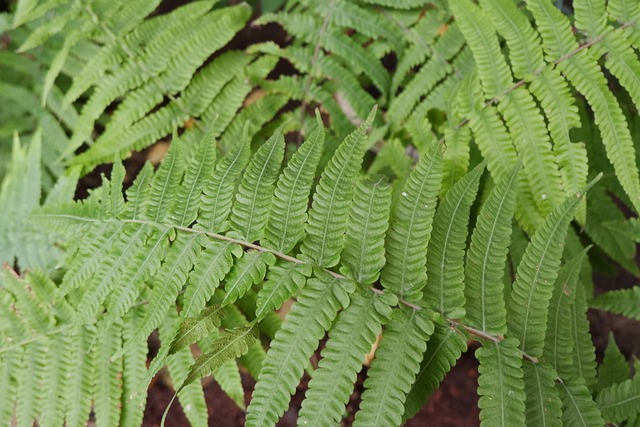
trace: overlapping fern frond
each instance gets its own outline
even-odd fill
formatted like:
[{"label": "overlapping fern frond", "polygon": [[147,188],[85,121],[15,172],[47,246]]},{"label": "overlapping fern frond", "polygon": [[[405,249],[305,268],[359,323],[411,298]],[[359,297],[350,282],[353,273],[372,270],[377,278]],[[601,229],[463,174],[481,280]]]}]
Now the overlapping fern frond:
[{"label": "overlapping fern frond", "polygon": [[[45,43],[56,47],[41,93],[72,133],[62,152],[64,158],[85,143],[89,150],[68,160],[74,165],[40,204],[40,133],[27,149],[15,143],[13,168],[0,189],[0,237],[12,244],[0,247],[0,260],[27,272],[21,277],[6,267],[0,282],[0,299],[7,308],[0,316],[0,380],[9,397],[0,403],[0,419],[15,417],[20,425],[82,425],[93,410],[100,425],[139,425],[148,383],[165,365],[190,423],[207,425],[207,411],[199,378],[210,374],[239,405],[244,405],[239,370],[245,369],[258,380],[245,418],[248,426],[276,425],[316,351],[320,355],[299,415],[299,423],[339,424],[367,352],[376,347],[355,425],[399,425],[417,412],[472,340],[478,341],[480,412],[483,425],[598,425],[638,417],[638,381],[625,372],[613,346],[598,374],[586,316],[587,304],[636,318],[636,288],[590,299],[587,252],[569,224],[577,218],[587,237],[619,264],[636,274],[633,222],[610,210],[615,198],[637,211],[640,206],[640,182],[629,125],[635,112],[623,111],[606,83],[603,66],[640,105],[637,62],[639,5],[622,0],[574,2],[577,40],[566,17],[545,0],[530,0],[519,6],[509,0],[399,1],[291,1],[280,11],[260,17],[258,24],[278,22],[292,38],[286,47],[267,42],[241,52],[226,45],[250,18],[247,5],[223,7],[212,1],[194,2],[166,14],[155,14],[159,1],[19,2],[14,25],[32,26],[24,51]],[[122,157],[176,130],[169,152],[157,169],[146,163],[127,192]],[[70,202],[80,169],[115,159],[111,175],[83,201]],[[589,204],[583,199],[596,178],[599,153],[608,156],[610,176]],[[162,348],[146,369],[147,338],[158,329]],[[291,76],[271,72],[281,58],[295,66]],[[576,131],[590,112],[594,113],[596,128]],[[273,312],[294,301],[283,322]],[[17,245],[37,235],[44,241]],[[296,148],[286,142],[306,138]],[[315,119],[307,110],[319,107]]]},{"label": "overlapping fern frond", "polygon": [[[61,156],[68,157],[83,144],[89,144],[89,149],[81,155],[69,159],[72,163],[90,167],[113,159],[114,154],[125,155],[132,150],[143,148],[170,134],[177,127],[189,128],[197,140],[205,131],[199,120],[205,119],[208,124],[216,117],[217,137],[228,127],[252,86],[246,82],[252,58],[242,52],[230,51],[205,64],[209,57],[223,48],[246,23],[251,10],[245,5],[212,9],[213,1],[195,2],[163,15],[152,16],[160,1],[115,2],[98,0],[87,2],[23,2],[14,17],[14,26],[27,25],[35,28],[19,49],[26,52],[46,42],[58,51],[51,61],[42,92],[43,101],[60,92],[56,83],[60,76],[70,77],[71,85],[58,96],[60,111],[71,111],[75,102],[84,97],[81,111],[70,127],[72,135]],[[260,75],[269,72],[269,65],[263,61],[255,70]],[[93,132],[99,121],[105,128],[97,139]],[[106,124],[101,122],[101,116],[108,110],[112,111]]]},{"label": "overlapping fern frond", "polygon": [[[544,373],[546,393],[566,405],[555,415],[569,419],[598,410],[587,394],[586,381],[567,356],[560,367],[548,353],[574,347],[571,323],[549,316],[547,321],[565,327],[545,337],[546,309],[508,311],[498,272],[504,271],[505,258],[486,266],[482,255],[492,250],[506,250],[514,201],[519,166],[489,193],[473,231],[467,229],[470,210],[483,169],[482,164],[457,182],[438,205],[437,196],[443,178],[441,144],[431,146],[394,197],[386,177],[360,177],[364,140],[374,115],[346,138],[324,169],[319,184],[312,190],[307,169],[321,155],[323,130],[321,122],[283,169],[283,128],[250,155],[248,131],[237,147],[216,161],[214,132],[209,132],[196,149],[199,154],[185,163],[183,141],[177,140],[156,172],[146,165],[122,198],[123,166],[117,161],[110,177],[84,201],[43,206],[32,215],[33,221],[55,228],[79,228],[84,232],[68,245],[65,275],[59,285],[47,281],[52,304],[48,309],[40,299],[24,299],[18,285],[6,287],[6,298],[15,300],[19,313],[36,313],[37,317],[18,316],[46,340],[61,327],[92,331],[85,344],[105,363],[91,362],[108,369],[91,377],[100,393],[77,398],[83,402],[93,400],[96,413],[108,423],[140,417],[129,405],[137,406],[147,383],[166,364],[191,423],[198,425],[206,420],[198,378],[212,374],[230,395],[238,395],[238,359],[258,380],[247,414],[247,425],[272,425],[279,419],[325,333],[329,335],[298,419],[339,422],[364,358],[380,334],[381,340],[367,379],[357,423],[398,424],[417,410],[465,348],[464,334],[477,338],[484,346],[477,352],[481,365],[481,416],[487,423],[518,424],[536,413],[533,387],[543,383],[529,372]],[[552,284],[560,266],[562,236],[580,199],[572,196],[549,215],[525,251],[511,295],[514,300],[528,295],[524,307],[562,306],[562,316],[571,316],[574,300],[562,297],[576,288],[580,262],[570,262],[560,273],[562,293]],[[157,327],[161,333],[161,351],[145,373],[133,360],[142,361],[147,337]],[[290,297],[296,300],[280,329],[267,326],[271,315]],[[39,402],[34,377],[22,386],[30,402]],[[38,418],[44,415],[25,402],[21,417]],[[266,354],[255,338],[263,334],[273,337]],[[402,257],[415,244],[422,246],[420,258]],[[418,240],[410,225],[430,224]],[[502,320],[481,314],[502,306]],[[203,352],[196,360],[188,348],[196,343]],[[570,344],[554,347],[552,337],[561,337]],[[305,188],[306,195],[290,195],[291,188]],[[64,309],[64,321],[55,321],[55,311]],[[557,374],[565,384],[557,389],[552,382]],[[521,314],[537,320],[515,322]],[[485,281],[477,281],[484,271],[492,271]],[[467,304],[465,295],[481,295]],[[16,341],[13,329],[2,332]],[[9,348],[25,352],[21,343]],[[464,246],[470,231],[472,247]],[[300,224],[291,231],[285,224]]]}]

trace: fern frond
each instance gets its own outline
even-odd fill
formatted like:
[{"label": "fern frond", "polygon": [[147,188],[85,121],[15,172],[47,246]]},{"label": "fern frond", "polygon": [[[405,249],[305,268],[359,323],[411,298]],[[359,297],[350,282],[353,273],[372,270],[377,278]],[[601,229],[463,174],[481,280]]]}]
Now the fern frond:
[{"label": "fern frond", "polygon": [[564,426],[591,426],[595,427],[604,425],[604,421],[589,391],[582,381],[578,379],[569,378],[557,384],[563,404],[563,415],[562,420]]},{"label": "fern frond", "polygon": [[517,180],[520,164],[513,168],[511,173],[504,177],[491,192],[481,209],[471,239],[471,243],[467,252],[465,278],[466,318],[470,325],[488,333],[500,335],[506,333],[506,308],[501,280],[504,275],[504,269],[512,228],[510,224],[515,208],[517,188]]},{"label": "fern frond", "polygon": [[92,350],[95,354],[96,364],[96,385],[93,404],[96,416],[96,422],[102,425],[115,427],[120,425],[120,418],[121,414],[120,407],[122,399],[122,377],[117,373],[122,372],[123,358],[110,359],[113,354],[120,351],[122,344],[122,321],[111,324],[106,332],[101,337],[94,346]]},{"label": "fern frond", "polygon": [[179,189],[184,168],[183,163],[183,149],[182,142],[178,140],[171,144],[167,155],[155,174],[151,183],[151,187],[144,214],[145,217],[155,222],[163,222],[167,217],[170,208],[175,202],[175,198]]},{"label": "fern frond", "polygon": [[310,276],[312,271],[311,267],[307,264],[286,263],[281,265],[277,264],[269,268],[267,279],[258,293],[257,298],[255,314],[257,319],[261,319],[269,313],[270,311],[279,307],[288,299],[294,296],[299,290],[303,288],[306,282],[306,278]]},{"label": "fern frond", "polygon": [[225,313],[224,309],[218,305],[213,305],[203,310],[198,316],[185,318],[181,323],[169,348],[169,354],[172,354],[199,340],[220,326],[224,317]]},{"label": "fern frond", "polygon": [[217,164],[214,174],[210,175],[204,186],[197,222],[195,228],[213,232],[219,232],[228,230],[227,218],[230,212],[236,183],[249,160],[250,151],[249,146],[248,125],[245,124],[240,142],[235,144],[233,150],[228,152]]},{"label": "fern frond", "polygon": [[[149,335],[162,321],[168,309],[173,306],[176,296],[186,281],[188,273],[195,261],[200,246],[197,233],[186,236],[178,235],[157,273],[152,280],[155,282],[144,318],[140,323],[133,338],[125,344],[122,351],[126,351],[138,341]],[[111,319],[110,312],[104,320]],[[120,352],[115,354],[119,356]]]},{"label": "fern frond", "polygon": [[[216,154],[216,146],[214,136],[214,126],[212,126],[199,143],[198,148],[192,160],[186,170],[182,181],[169,212],[168,217],[172,222],[180,226],[188,226],[196,220],[200,199],[205,183],[206,175],[209,165],[215,164]],[[177,143],[173,142],[172,146]]]},{"label": "fern frond", "polygon": [[433,230],[428,249],[427,266],[428,275],[424,298],[426,302],[446,318],[464,318],[465,309],[464,282],[464,249],[467,238],[470,209],[477,193],[481,175],[484,171],[485,164],[477,166],[450,189],[436,212],[433,222]]},{"label": "fern frond", "polygon": [[392,217],[386,240],[387,261],[381,273],[380,281],[385,288],[400,297],[410,301],[417,301],[422,299],[422,289],[426,284],[426,259],[427,249],[431,233],[437,198],[441,186],[442,156],[441,148],[437,143],[430,147],[428,152],[423,154],[415,168],[410,174],[403,187]]},{"label": "fern frond", "polygon": [[578,276],[586,254],[585,250],[565,264],[559,272],[550,301],[547,325],[547,331],[543,353],[543,360],[551,365],[561,378],[567,378],[573,375],[573,356],[574,344],[571,332],[571,309],[575,302],[576,286],[583,286],[578,281]]},{"label": "fern frond", "polygon": [[476,352],[479,363],[478,393],[480,397],[479,403],[481,424],[510,426],[515,425],[525,425],[524,403],[525,399],[523,376],[521,365],[522,361],[521,353],[518,349],[519,342],[514,339],[506,339],[499,342],[485,342]]},{"label": "fern frond", "polygon": [[190,273],[188,283],[185,290],[183,306],[183,315],[186,317],[192,317],[197,315],[204,308],[206,303],[224,278],[233,266],[233,255],[239,259],[243,252],[240,246],[227,242],[207,241],[195,265],[194,270]]},{"label": "fern frond", "polygon": [[[143,419],[144,412],[144,408],[128,399],[145,377],[148,348],[146,340],[137,340],[134,345],[129,348],[123,358],[122,367],[122,377],[121,412],[120,425],[140,425]],[[140,307],[129,311],[124,317],[123,321],[122,338],[124,343],[129,342],[134,336],[137,329],[144,317],[144,308]],[[141,396],[142,400],[146,397]]]},{"label": "fern frond", "polygon": [[574,350],[573,355],[573,368],[576,375],[583,379],[590,390],[595,389],[596,379],[596,359],[595,350],[590,333],[589,322],[587,318],[587,306],[585,298],[585,290],[581,283],[577,283],[574,303],[571,308],[571,320]]},{"label": "fern frond", "polygon": [[601,412],[606,421],[616,423],[621,422],[639,413],[640,413],[640,376],[636,375],[633,379],[626,380],[620,383],[614,384],[600,391],[596,398],[597,407]]},{"label": "fern frond", "polygon": [[245,252],[243,256],[236,261],[226,278],[224,287],[225,295],[221,302],[223,306],[231,303],[244,295],[252,285],[259,283],[266,275],[267,268],[275,264],[276,259],[273,254],[266,252],[261,252],[252,251]]},{"label": "fern frond", "polygon": [[277,184],[269,217],[265,230],[265,234],[262,244],[284,253],[289,252],[304,236],[304,227],[307,216],[306,212],[308,203],[308,198],[317,166],[323,149],[325,133],[319,115],[317,118],[318,124],[316,129],[307,139],[293,156],[280,176]]},{"label": "fern frond", "polygon": [[[198,381],[181,388],[177,395],[184,412],[192,426],[199,427],[203,427],[208,425],[208,414],[202,386]],[[182,384],[194,362],[194,358],[191,352],[188,348],[183,348],[166,360],[169,374],[174,385]],[[162,347],[168,349],[168,344],[173,337],[175,332],[174,325],[178,318],[178,314],[171,308],[166,314],[166,319],[158,327]]]},{"label": "fern frond", "polygon": [[601,294],[589,301],[589,306],[591,307],[600,309],[623,315],[640,321],[640,287],[636,286],[628,289],[616,290]]},{"label": "fern frond", "polygon": [[558,274],[563,242],[567,232],[567,228],[574,214],[582,194],[576,196],[569,198],[546,217],[544,222],[534,235],[517,269],[517,278],[514,283],[508,308],[507,322],[509,333],[521,340],[521,350],[535,357],[542,355],[549,301],[553,292],[553,286]]},{"label": "fern frond", "polygon": [[299,423],[309,425],[325,425],[339,423],[350,395],[358,373],[362,368],[364,357],[375,341],[381,330],[381,324],[386,322],[391,313],[390,305],[394,303],[394,296],[387,294],[377,295],[368,290],[362,290],[352,295],[350,304],[339,316],[335,324],[329,332],[329,339],[321,354],[322,358],[309,384],[299,415]]},{"label": "fern frond", "polygon": [[595,122],[600,130],[607,155],[615,170],[617,177],[636,210],[640,210],[640,184],[632,140],[623,112],[613,94],[607,89],[606,80],[592,53],[586,50],[578,51],[578,44],[572,33],[568,19],[550,4],[544,1],[534,0],[526,2],[536,21],[546,53],[556,58],[567,56],[567,60],[558,63],[558,67],[574,87],[585,96],[595,115]]},{"label": "fern frond", "polygon": [[320,340],[331,326],[338,311],[349,303],[349,295],[355,288],[350,283],[338,279],[324,278],[319,280],[314,278],[309,280],[289,312],[284,323],[272,342],[261,370],[247,413],[246,426],[261,426],[274,424],[282,416],[307,364],[309,358],[317,347]]},{"label": "fern frond", "polygon": [[360,169],[364,152],[364,140],[366,130],[371,126],[376,110],[374,109],[364,123],[344,140],[323,171],[313,198],[313,202],[305,228],[306,236],[302,243],[301,252],[304,258],[322,267],[331,267],[338,262],[346,228],[349,205],[354,191],[352,185]]},{"label": "fern frond", "polygon": [[602,364],[599,365],[598,370],[598,390],[602,390],[616,383],[621,383],[630,377],[630,370],[629,365],[625,358],[616,344],[612,331],[610,332],[608,345],[604,353]]},{"label": "fern frond", "polygon": [[443,324],[441,320],[440,322],[435,322],[435,329],[429,340],[426,351],[423,356],[415,382],[407,396],[405,406],[405,411],[403,417],[403,421],[413,417],[427,401],[429,397],[437,388],[444,377],[455,364],[467,347],[466,337],[457,329]]},{"label": "fern frond", "polygon": [[368,284],[375,282],[378,278],[380,270],[384,264],[384,236],[387,229],[391,202],[391,189],[386,178],[381,176],[358,180],[354,194],[347,227],[344,246],[341,256],[342,267],[341,272],[359,283]]},{"label": "fern frond", "polygon": [[257,338],[253,326],[244,327],[236,330],[222,331],[219,336],[211,345],[211,351],[200,356],[196,359],[187,376],[178,389],[178,393],[186,386],[198,379],[210,374],[228,360],[238,357],[247,352],[250,346],[254,343]]},{"label": "fern frond", "polygon": [[231,228],[244,240],[251,242],[258,240],[262,237],[262,230],[268,219],[274,189],[274,185],[279,173],[284,154],[284,139],[281,126],[255,154],[245,172],[237,190],[236,199],[231,212]]},{"label": "fern frond", "polygon": [[394,309],[385,328],[382,340],[376,350],[376,354],[364,384],[365,390],[354,422],[354,426],[383,425],[402,425],[402,416],[405,410],[405,400],[420,368],[420,362],[427,347],[427,342],[434,331],[434,325],[425,310],[417,311],[405,309]]},{"label": "fern frond", "polygon": [[557,377],[556,373],[549,365],[524,362],[523,364],[526,399],[525,404],[526,410],[525,412],[527,425],[563,426],[561,419],[562,413],[561,403],[558,391],[554,385],[554,381]]}]

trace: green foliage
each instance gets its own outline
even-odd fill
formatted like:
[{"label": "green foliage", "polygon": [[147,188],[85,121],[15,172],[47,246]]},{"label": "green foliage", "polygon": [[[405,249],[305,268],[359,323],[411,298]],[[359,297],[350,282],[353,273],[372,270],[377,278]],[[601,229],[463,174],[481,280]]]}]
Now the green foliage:
[{"label": "green foliage", "polygon": [[[169,11],[158,1],[92,1],[20,0],[12,14],[0,15],[0,28],[11,37],[0,49],[0,97],[16,107],[0,111],[0,144],[13,136],[12,156],[0,190],[0,300],[6,308],[0,315],[0,385],[8,397],[0,403],[0,419],[15,419],[19,425],[84,425],[92,411],[98,425],[140,425],[149,382],[164,366],[186,416],[193,425],[206,425],[208,416],[200,377],[211,375],[239,406],[245,407],[240,372],[247,372],[257,380],[247,412],[246,426],[276,425],[306,370],[312,376],[299,415],[299,424],[340,424],[366,355],[375,348],[354,425],[399,425],[417,413],[473,339],[478,342],[481,425],[600,425],[638,420],[638,383],[612,339],[598,370],[586,315],[587,305],[638,319],[638,287],[591,297],[591,257],[605,255],[636,276],[637,218],[627,218],[640,210],[640,187],[634,139],[638,134],[640,6],[631,0],[575,0],[569,17],[546,0],[490,0],[420,1],[355,0],[260,2],[262,13],[250,23],[250,7],[234,2],[197,1]],[[137,173],[123,158],[171,135],[171,148],[157,167],[147,162]],[[112,160],[113,165],[83,200],[72,200],[81,174]],[[281,26],[288,37],[245,46],[244,30],[267,24]],[[162,345],[147,369],[148,337],[157,329]],[[293,302],[283,321],[275,313]],[[583,232],[579,236],[570,224],[575,219]]]}]

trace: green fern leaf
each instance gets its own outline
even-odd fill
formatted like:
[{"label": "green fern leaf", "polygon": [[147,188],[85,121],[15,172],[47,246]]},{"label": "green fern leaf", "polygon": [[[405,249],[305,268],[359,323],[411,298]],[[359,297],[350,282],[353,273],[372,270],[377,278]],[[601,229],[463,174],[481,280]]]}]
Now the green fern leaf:
[{"label": "green fern leaf", "polygon": [[207,308],[195,317],[186,318],[181,322],[177,332],[169,348],[169,354],[172,354],[199,340],[208,334],[220,327],[225,314],[224,309],[218,305],[214,305]]},{"label": "green fern leaf", "polygon": [[148,308],[144,318],[138,326],[136,333],[132,339],[126,343],[122,351],[126,351],[138,341],[146,339],[157,326],[162,322],[167,311],[174,303],[178,293],[186,281],[189,272],[196,260],[197,252],[200,248],[198,234],[183,236],[179,234],[173,243],[172,247],[155,277],[153,279],[155,285],[152,290]]},{"label": "green fern leaf", "polygon": [[152,163],[146,162],[136,177],[132,186],[126,191],[127,201],[123,217],[131,219],[138,219],[142,217],[142,213],[146,210],[146,205],[150,192],[151,188],[150,184],[153,178],[154,173]]},{"label": "green fern leaf", "polygon": [[[480,78],[485,92],[488,98],[494,98],[506,92],[505,98],[498,105],[498,110],[502,113],[509,128],[518,151],[523,153],[524,169],[533,198],[541,213],[545,214],[560,203],[563,196],[559,170],[552,152],[544,121],[532,96],[526,89],[521,87],[507,91],[513,84],[511,72],[500,49],[498,40],[486,15],[469,1],[452,2],[452,9],[458,23],[474,54]],[[517,26],[519,12],[515,11],[515,17],[510,19],[509,25]],[[521,64],[517,57],[516,63]]]},{"label": "green fern leaf", "polygon": [[[557,66],[575,88],[584,95],[592,109],[606,149],[607,156],[614,167],[617,177],[636,210],[640,210],[640,180],[635,158],[632,139],[623,113],[618,102],[607,87],[606,80],[595,59],[590,52],[585,50],[576,53],[565,61],[559,62]],[[527,1],[528,7],[536,21],[538,29],[542,37],[544,48],[548,55],[558,58],[573,52],[578,48],[578,44],[573,35],[569,20],[558,10],[549,3],[537,1]]]},{"label": "green fern leaf", "polygon": [[407,309],[395,309],[386,327],[364,384],[365,389],[353,426],[390,425],[402,425],[402,416],[405,410],[404,403],[417,374],[420,369],[420,361],[427,347],[427,342],[434,331],[434,327],[427,310],[416,311]]},{"label": "green fern leaf", "polygon": [[545,344],[543,352],[543,360],[549,363],[562,378],[568,378],[573,375],[573,355],[574,345],[571,330],[571,306],[575,303],[576,286],[583,286],[577,282],[581,266],[586,255],[587,249],[566,263],[559,272],[550,302],[547,326],[547,332],[545,336]]},{"label": "green fern leaf", "polygon": [[548,365],[523,362],[524,374],[524,379],[526,398],[525,405],[526,425],[562,426],[563,425],[560,419],[562,415],[561,401],[557,390],[554,385],[554,381],[557,377],[555,371]]},{"label": "green fern leaf", "polygon": [[577,379],[569,378],[557,384],[563,404],[563,415],[562,420],[564,426],[570,426],[599,427],[605,424],[599,411],[589,391],[581,379]]},{"label": "green fern leaf", "polygon": [[464,254],[467,238],[470,209],[477,193],[480,179],[485,167],[484,163],[476,167],[453,186],[447,193],[436,213],[433,222],[433,230],[428,249],[427,266],[428,278],[424,296],[424,300],[442,315],[449,318],[463,318],[465,313],[464,279]]},{"label": "green fern leaf", "polygon": [[146,258],[144,245],[148,237],[155,233],[154,229],[146,225],[126,224],[122,232],[116,236],[117,240],[110,247],[107,253],[102,255],[102,264],[96,274],[91,277],[90,282],[85,283],[85,290],[83,298],[77,307],[77,321],[81,323],[90,323],[95,319],[98,309],[118,283],[124,268],[128,265],[130,260],[135,260],[140,263],[144,262]]},{"label": "green fern leaf", "polygon": [[[244,394],[245,394],[241,379],[241,376],[238,364],[235,360],[231,359],[224,362],[213,371],[212,374],[215,380],[220,386],[220,387],[236,404],[240,409],[245,409],[245,398]],[[210,351],[207,347],[206,352]]]},{"label": "green fern leaf", "polygon": [[252,251],[245,252],[243,256],[237,260],[227,276],[225,280],[225,288],[224,286],[225,295],[221,302],[222,305],[230,304],[243,296],[253,284],[257,284],[264,279],[268,266],[274,265],[276,260],[275,256],[268,252],[261,252]]},{"label": "green fern leaf", "polygon": [[112,426],[116,427],[120,425],[120,417],[121,413],[120,408],[122,397],[122,381],[120,373],[122,372],[123,358],[110,359],[113,354],[120,351],[122,346],[122,325],[121,321],[117,323],[113,323],[97,342],[93,348],[94,356],[96,360],[96,384],[93,404],[96,416],[96,423],[105,426]]},{"label": "green fern leaf", "polygon": [[215,172],[211,175],[209,179],[205,184],[201,201],[196,228],[211,232],[220,232],[228,230],[227,218],[231,210],[233,195],[236,184],[249,159],[250,153],[248,131],[248,123],[244,128],[240,142],[235,144],[233,150],[229,152],[216,166]]},{"label": "green fern leaf", "polygon": [[[222,324],[224,328],[229,329],[245,326],[249,323],[243,312],[255,312],[255,304],[249,304],[249,300],[254,300],[254,294],[247,294],[245,297],[237,302],[238,306],[232,305],[226,306],[226,311],[227,315],[222,319]],[[253,378],[258,378],[263,361],[267,356],[260,339],[253,344],[245,354],[240,357],[240,361],[245,368],[249,371]],[[263,327],[264,323],[258,323],[257,333],[264,332]],[[272,340],[274,334],[266,333]],[[271,314],[279,320],[276,314],[272,312]],[[244,409],[244,400],[242,399],[242,406]],[[247,303],[247,307],[242,303]],[[242,306],[242,312],[240,309]]]},{"label": "green fern leaf", "polygon": [[441,185],[441,177],[442,157],[441,148],[437,143],[430,147],[428,152],[422,155],[417,165],[405,183],[393,215],[386,240],[387,262],[382,271],[380,280],[383,286],[400,297],[409,301],[417,301],[422,299],[422,289],[426,283],[426,256],[437,198]]},{"label": "green fern leaf", "polygon": [[97,369],[95,353],[91,350],[91,346],[95,341],[95,331],[91,328],[76,328],[70,350],[71,355],[70,360],[74,360],[73,366],[70,370],[70,375],[66,385],[68,402],[65,413],[65,420],[67,425],[74,427],[81,427],[86,425],[86,421],[91,411],[92,399],[92,395],[94,387],[94,381]]},{"label": "green fern leaf", "polygon": [[[161,262],[169,245],[169,237],[170,229],[163,229],[150,234],[145,244],[147,246],[140,252],[135,254],[134,258],[130,259],[124,270],[121,278],[116,282],[116,286],[114,286],[108,299],[108,305],[109,309],[100,325],[99,331],[99,335],[113,322],[123,316],[131,306],[139,295],[144,284],[149,278],[155,274],[161,274],[163,279],[167,278],[164,270],[161,266]],[[179,253],[178,245],[175,245],[176,253]],[[170,280],[175,278],[169,275]]]},{"label": "green fern leaf", "polygon": [[259,292],[257,298],[257,306],[255,312],[256,319],[262,319],[271,310],[278,309],[286,300],[290,298],[305,285],[306,280],[311,274],[311,267],[307,264],[285,263],[280,265],[276,265],[270,268],[268,273],[267,278]]},{"label": "green fern leaf", "polygon": [[[123,358],[122,371],[122,386],[121,407],[122,409],[120,421],[120,425],[139,425],[143,422],[144,408],[134,402],[129,401],[129,396],[133,393],[145,376],[148,350],[147,342],[145,339],[136,341],[134,345],[130,347]],[[124,316],[122,335],[123,342],[127,342],[132,339],[139,325],[142,321],[144,317],[144,310],[139,307],[137,309],[131,310]],[[140,397],[144,400],[144,395]]]},{"label": "green fern leaf", "polygon": [[302,242],[301,251],[303,258],[323,267],[332,267],[338,262],[346,228],[349,205],[354,191],[352,184],[358,173],[363,159],[365,131],[370,127],[375,115],[376,109],[374,108],[365,122],[345,139],[339,147],[322,173],[320,180],[313,198],[313,203],[305,229],[307,236]]},{"label": "green fern leaf", "polygon": [[381,330],[381,324],[387,320],[391,313],[389,305],[394,303],[389,294],[377,295],[368,290],[362,290],[369,295],[357,292],[352,296],[350,305],[341,313],[335,324],[329,332],[329,339],[321,354],[321,359],[307,390],[299,415],[299,423],[306,425],[334,425],[340,421],[346,404],[353,389],[357,374],[362,368],[364,357],[375,341]]},{"label": "green fern leaf", "polygon": [[422,407],[426,402],[431,394],[435,391],[446,374],[461,356],[462,352],[467,349],[466,337],[461,334],[458,329],[446,325],[441,321],[435,323],[435,329],[428,342],[426,351],[423,356],[419,371],[411,390],[407,395],[403,420],[406,420],[414,416]]},{"label": "green fern leaf", "polygon": [[261,239],[262,230],[267,222],[273,194],[275,181],[279,173],[284,154],[284,139],[281,125],[266,143],[256,152],[243,176],[236,194],[236,199],[231,214],[231,228],[244,240],[251,242]]},{"label": "green fern leaf", "polygon": [[388,225],[388,219],[391,201],[391,189],[385,176],[378,176],[365,179],[360,179],[356,185],[355,192],[349,216],[344,246],[341,256],[342,265],[341,272],[359,283],[366,284],[371,284],[378,279],[380,270],[384,264],[384,238]]},{"label": "green fern leaf", "polygon": [[579,282],[576,287],[576,293],[574,302],[571,312],[571,321],[574,350],[573,353],[573,367],[576,376],[583,379],[590,390],[594,390],[596,383],[596,359],[595,350],[590,332],[590,325],[587,316],[587,305],[585,299],[585,292],[584,287]]},{"label": "green fern leaf", "polygon": [[589,303],[590,307],[596,308],[608,311],[638,320],[640,320],[640,286],[636,286],[628,289],[617,290],[604,293],[592,299]]},{"label": "green fern leaf", "polygon": [[508,311],[507,322],[510,335],[517,337],[521,340],[521,349],[532,356],[539,357],[542,353],[545,335],[545,326],[547,318],[549,301],[553,292],[553,286],[558,274],[563,242],[569,225],[582,194],[569,198],[546,217],[544,222],[534,235],[517,269],[517,278],[513,285]]},{"label": "green fern leaf", "polygon": [[482,346],[475,352],[479,363],[478,393],[480,397],[479,404],[481,425],[497,425],[506,426],[525,425],[525,398],[522,367],[522,356],[518,348],[518,340],[508,338],[499,342],[484,341]]},{"label": "green fern leaf", "polygon": [[205,248],[202,252],[189,276],[189,280],[185,290],[182,315],[185,317],[193,317],[199,314],[220,283],[231,269],[233,265],[233,254],[238,258],[243,254],[241,246],[232,243],[210,240],[205,242]]},{"label": "green fern leaf", "polygon": [[465,277],[466,318],[470,325],[490,334],[502,335],[506,333],[506,309],[503,297],[502,280],[512,228],[510,224],[515,208],[518,174],[520,169],[520,164],[512,169],[511,173],[504,177],[491,192],[480,211],[467,254]]},{"label": "green fern leaf", "polygon": [[[208,416],[207,407],[202,386],[198,382],[187,385],[180,390],[177,395],[183,410],[191,425],[198,427],[204,427],[208,425]],[[193,356],[189,348],[183,348],[166,360],[169,374],[174,385],[181,384],[187,376],[194,362]],[[166,313],[166,318],[158,327],[161,343],[163,347],[168,349],[168,344],[173,337],[175,332],[175,324],[179,317],[173,308]],[[163,366],[159,366],[158,370]]]},{"label": "green fern leaf", "polygon": [[247,410],[246,426],[261,426],[275,424],[284,412],[310,358],[325,333],[331,326],[338,311],[349,304],[349,293],[353,292],[355,286],[349,282],[322,276],[323,280],[313,279],[309,280],[289,312],[285,321],[272,342],[253,393],[251,402]]},{"label": "green fern leaf", "polygon": [[150,193],[146,205],[145,217],[155,222],[163,222],[167,217],[169,211],[169,207],[173,205],[180,186],[183,167],[183,149],[181,141],[177,140],[172,143],[168,152],[164,160],[155,174],[152,181]]},{"label": "green fern leaf", "polygon": [[215,164],[216,154],[216,147],[214,135],[215,127],[211,126],[200,142],[197,150],[187,169],[182,182],[175,197],[175,202],[172,206],[168,215],[171,223],[181,226],[188,226],[194,222],[197,216],[200,199],[209,167]]},{"label": "green fern leaf", "polygon": [[272,248],[287,254],[304,236],[304,227],[307,216],[306,212],[310,193],[315,173],[323,148],[325,132],[319,116],[317,118],[318,124],[316,129],[295,153],[280,176],[277,184],[269,218],[266,227],[262,245]]},{"label": "green fern leaf", "polygon": [[610,386],[600,391],[597,396],[596,401],[598,408],[607,422],[618,423],[639,413],[640,413],[640,377],[636,374],[634,378]]},{"label": "green fern leaf", "polygon": [[238,357],[247,352],[250,346],[256,341],[257,337],[253,325],[228,331],[222,331],[216,341],[211,344],[212,351],[198,357],[189,372],[186,378],[179,387],[177,391],[178,392],[194,381],[210,374],[228,360]]},{"label": "green fern leaf", "polygon": [[598,390],[602,390],[614,384],[623,382],[630,377],[630,367],[624,356],[616,344],[613,333],[609,332],[609,342],[607,347],[605,350],[602,364],[599,365],[598,370]]}]

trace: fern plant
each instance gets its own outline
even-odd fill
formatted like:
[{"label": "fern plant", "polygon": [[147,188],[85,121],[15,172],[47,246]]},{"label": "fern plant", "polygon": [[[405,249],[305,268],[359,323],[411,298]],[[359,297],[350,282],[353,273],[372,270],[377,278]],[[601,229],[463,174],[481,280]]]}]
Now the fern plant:
[{"label": "fern plant", "polygon": [[[274,425],[283,414],[305,370],[312,376],[298,418],[298,424],[339,424],[366,354],[375,347],[354,425],[400,425],[416,414],[472,341],[477,341],[481,425],[635,425],[640,409],[637,382],[613,340],[598,368],[586,316],[587,304],[637,319],[637,288],[592,297],[591,257],[608,256],[634,275],[638,223],[624,215],[616,203],[638,212],[640,187],[632,133],[637,134],[638,2],[575,0],[573,22],[545,0],[517,4],[508,0],[398,1],[371,0],[315,2],[292,0],[253,24],[280,23],[291,39],[285,44],[260,43],[240,52],[227,45],[251,18],[247,5],[222,6],[212,1],[196,2],[159,15],[156,2],[18,1],[12,34],[27,34],[20,51],[42,50],[47,71],[41,86],[42,117],[57,116],[70,135],[55,139],[41,120],[28,124],[34,135],[27,147],[14,136],[12,165],[0,191],[0,261],[6,265],[0,278],[0,363],[3,395],[0,418],[24,425],[84,425],[92,412],[98,425],[140,425],[149,381],[166,366],[181,406],[192,425],[206,425],[208,416],[200,377],[211,375],[241,408],[245,404],[240,372],[247,370],[257,381],[245,418],[248,426]],[[146,163],[131,186],[121,158],[173,133],[171,148],[158,168]],[[72,200],[78,177],[99,163],[114,161],[110,175],[83,200]],[[53,138],[59,142],[57,156],[69,166],[53,186],[42,179],[41,164]],[[147,338],[157,329],[162,345],[147,369]],[[295,66],[292,73],[273,72],[284,60]],[[274,312],[294,300],[284,321]],[[319,351],[319,364],[309,361]]]}]

